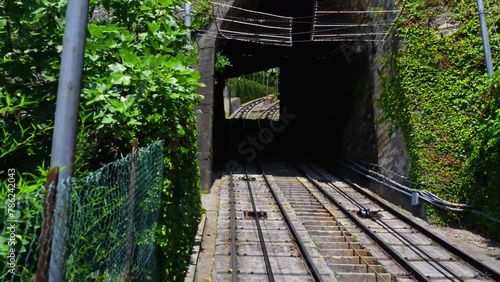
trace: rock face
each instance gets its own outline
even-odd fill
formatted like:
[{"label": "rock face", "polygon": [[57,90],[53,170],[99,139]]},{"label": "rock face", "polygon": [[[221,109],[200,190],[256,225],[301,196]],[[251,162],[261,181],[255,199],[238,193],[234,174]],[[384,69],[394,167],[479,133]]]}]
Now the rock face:
[{"label": "rock face", "polygon": [[439,13],[437,16],[429,21],[429,26],[437,30],[440,37],[445,37],[450,35],[457,31],[460,25],[454,20],[452,13],[450,13],[448,7],[444,6],[440,6],[435,8]]}]

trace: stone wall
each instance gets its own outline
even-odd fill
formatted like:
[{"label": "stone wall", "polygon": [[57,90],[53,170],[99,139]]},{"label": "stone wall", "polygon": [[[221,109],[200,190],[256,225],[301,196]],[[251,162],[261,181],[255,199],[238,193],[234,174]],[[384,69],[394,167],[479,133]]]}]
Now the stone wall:
[{"label": "stone wall", "polygon": [[[390,75],[394,75],[393,65],[387,60],[391,53],[397,52],[397,49],[401,47],[396,37],[389,36],[387,40],[378,44],[373,44],[370,56],[370,69],[374,119],[375,123],[376,143],[377,149],[378,171],[384,175],[400,183],[402,179],[399,176],[407,177],[410,169],[410,160],[403,133],[400,127],[391,123],[384,119],[383,113],[379,105],[379,100],[384,82],[381,76],[385,74]],[[390,189],[379,183],[372,181],[371,186],[376,193],[395,204],[402,207],[417,216],[425,218],[425,211],[423,205],[412,206],[410,197]]]},{"label": "stone wall", "polygon": [[[196,109],[197,124],[198,130],[198,156],[200,171],[201,188],[204,190],[209,190],[213,180],[213,133],[215,78],[215,72],[214,68],[216,59],[216,49],[217,39],[212,35],[217,34],[217,26],[212,22],[206,33],[198,34],[194,39],[194,44],[198,51],[199,59],[196,69],[200,72],[201,77],[200,81],[206,86],[199,89],[199,94],[204,97]],[[231,6],[235,0],[220,0],[219,3],[223,3]]]},{"label": "stone wall", "polygon": [[[394,30],[390,30],[390,36],[378,38],[386,40],[374,42],[370,45],[370,56],[369,60],[370,68],[372,94],[376,135],[377,144],[378,164],[386,169],[401,175],[407,176],[409,171],[409,158],[405,142],[402,131],[399,127],[391,124],[384,120],[383,114],[378,104],[383,85],[381,75],[394,75],[393,65],[388,59],[391,54],[395,54],[400,46]],[[394,0],[376,0],[374,5],[382,7],[389,10],[394,9]],[[395,20],[396,14],[391,17]]]},{"label": "stone wall", "polygon": [[199,89],[199,93],[204,97],[196,109],[197,124],[198,130],[198,157],[200,169],[200,174],[202,189],[206,190],[210,189],[212,169],[212,135],[214,88],[214,75],[215,53],[215,38],[207,37],[201,37],[196,39],[196,41],[200,59],[196,67],[201,75],[200,83],[201,81],[206,86]]}]

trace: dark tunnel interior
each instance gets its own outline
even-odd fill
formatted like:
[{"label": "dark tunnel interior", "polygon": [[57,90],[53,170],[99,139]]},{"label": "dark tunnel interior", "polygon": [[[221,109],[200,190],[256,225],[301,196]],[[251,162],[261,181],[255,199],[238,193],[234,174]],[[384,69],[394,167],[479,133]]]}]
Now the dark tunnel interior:
[{"label": "dark tunnel interior", "polygon": [[[242,160],[251,161],[258,156],[303,157],[312,160],[327,160],[333,157],[348,159],[360,159],[376,162],[376,152],[372,102],[370,89],[368,45],[350,42],[313,42],[305,40],[300,31],[294,39],[293,46],[277,46],[223,39],[219,40],[217,50],[228,57],[232,65],[221,73],[216,73],[216,81],[214,98],[213,151],[214,171],[224,170],[224,164],[231,160]],[[225,79],[274,67],[280,67],[280,121],[260,120],[226,119],[224,115],[223,92]],[[302,5],[295,6],[292,10],[291,5],[280,5],[276,7],[290,7],[285,11],[280,12],[296,17],[311,15],[312,1],[302,1]],[[310,28],[307,23],[303,23],[299,30]],[[309,2],[311,6],[305,9]]]}]

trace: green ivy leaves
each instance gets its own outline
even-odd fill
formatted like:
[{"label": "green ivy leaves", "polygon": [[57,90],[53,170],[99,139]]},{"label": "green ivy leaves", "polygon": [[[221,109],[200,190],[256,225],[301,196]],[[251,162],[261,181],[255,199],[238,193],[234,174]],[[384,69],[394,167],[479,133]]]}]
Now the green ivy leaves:
[{"label": "green ivy leaves", "polygon": [[[425,188],[450,201],[465,203],[482,209],[493,216],[500,217],[500,209],[493,202],[500,202],[500,196],[495,191],[499,178],[500,157],[493,151],[500,151],[498,140],[498,126],[497,109],[500,107],[498,89],[494,87],[494,81],[498,81],[498,71],[493,81],[485,73],[484,57],[475,2],[438,2],[438,7],[430,7],[428,1],[413,0],[406,2],[405,10],[397,23],[398,35],[404,41],[404,48],[394,57],[396,64],[396,77],[387,78],[380,102],[385,116],[402,127],[412,160],[412,175],[415,180],[427,183]],[[428,24],[446,8],[458,23],[458,30],[447,37],[438,36],[437,29]],[[496,232],[486,220],[465,214],[458,217],[441,214],[440,222],[460,221],[464,225],[485,231]],[[488,20],[491,24],[491,15],[500,14],[500,8],[492,5]],[[490,33],[492,42],[497,42],[500,38],[499,33]],[[500,46],[492,46],[492,53],[499,55]]]}]

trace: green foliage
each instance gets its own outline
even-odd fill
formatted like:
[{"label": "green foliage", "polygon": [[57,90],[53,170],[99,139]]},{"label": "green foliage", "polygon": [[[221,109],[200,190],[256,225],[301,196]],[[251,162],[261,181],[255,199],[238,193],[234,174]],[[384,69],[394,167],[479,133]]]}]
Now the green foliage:
[{"label": "green foliage", "polygon": [[[0,269],[8,270],[10,267],[6,265],[8,253],[11,248],[15,249],[16,258],[17,258],[16,264],[15,277],[24,281],[34,281],[34,274],[37,268],[38,260],[38,254],[34,248],[34,243],[38,240],[42,223],[43,200],[44,192],[43,186],[46,173],[42,166],[32,173],[20,173],[18,170],[13,177],[16,181],[16,189],[14,193],[16,201],[13,207],[14,214],[14,218],[10,218],[10,213],[8,209],[8,205],[13,203],[9,201],[8,178],[6,177],[8,169],[4,172],[0,181],[0,203],[2,203],[2,212],[0,212],[0,221],[5,224],[0,230]],[[17,220],[15,231],[15,243],[8,241],[10,233],[6,226],[10,226],[10,220]],[[10,274],[6,271],[0,274],[0,281],[10,277]]]},{"label": "green foliage", "polygon": [[222,73],[224,69],[229,66],[232,66],[231,61],[230,63],[229,58],[220,52],[217,52],[216,55],[215,70],[220,73],[221,71]]},{"label": "green foliage", "polygon": [[275,95],[277,94],[276,88],[272,87],[267,88],[266,86],[258,82],[244,78],[236,78],[231,80],[231,95],[234,97],[240,97],[242,104],[252,100],[272,94]]},{"label": "green foliage", "polygon": [[[411,175],[417,181],[426,183],[423,188],[429,190],[449,201],[467,203],[499,219],[500,214],[498,185],[500,181],[500,163],[499,122],[498,111],[500,107],[498,86],[499,72],[491,80],[485,73],[485,65],[479,23],[476,13],[476,2],[447,2],[459,26],[458,30],[449,36],[441,36],[438,30],[429,24],[439,13],[439,9],[428,6],[424,0],[406,1],[404,12],[396,25],[399,35],[404,43],[404,48],[394,57],[396,72],[394,79],[388,77],[381,98],[381,106],[386,117],[402,127],[411,157]],[[487,233],[498,234],[500,226],[484,218],[470,213],[458,214],[446,213],[429,209],[434,220],[449,224],[456,224],[479,230]],[[491,38],[493,56],[500,55],[500,34],[492,33]],[[491,5],[491,15],[500,14],[499,7]],[[487,20],[492,27],[491,17]]]},{"label": "green foliage", "polygon": [[193,17],[194,21],[193,22],[192,29],[196,31],[202,31],[208,28],[209,25],[212,19],[213,11],[212,1],[210,0],[195,0],[192,7],[193,13]]},{"label": "green foliage", "polygon": [[[0,72],[4,75],[0,76],[0,138],[4,144],[0,147],[0,170],[4,171],[0,180],[2,211],[0,215],[1,222],[5,223],[1,229],[0,240],[0,268],[5,270],[9,248],[14,248],[18,259],[16,273],[18,279],[30,280],[37,266],[37,255],[32,244],[38,237],[41,225],[43,186],[46,175],[45,164],[49,156],[45,153],[50,151],[50,135],[52,130],[53,100],[52,96],[57,86],[53,77],[57,75],[57,70],[52,69],[53,61],[41,59],[59,55],[55,41],[61,41],[60,32],[49,32],[48,28],[57,28],[60,18],[56,11],[59,4],[55,1],[52,6],[42,7],[32,4],[13,3],[13,1],[5,1],[0,4],[0,10],[5,12],[0,15]],[[9,245],[7,241],[10,234],[6,229],[7,219],[10,215],[8,208],[10,194],[15,196],[15,219],[21,223],[16,225],[16,245]],[[10,169],[14,171],[15,189],[10,192],[7,174]],[[31,19],[35,24],[27,28],[21,19]],[[43,10],[51,20],[40,22],[40,16]],[[0,276],[3,280],[10,273],[4,272]]]},{"label": "green foliage", "polygon": [[[181,280],[186,270],[189,254],[200,217],[201,209],[197,156],[196,122],[193,108],[201,97],[197,94],[199,74],[190,67],[195,64],[197,56],[193,47],[187,44],[186,30],[181,21],[171,15],[174,8],[181,9],[183,2],[176,0],[143,0],[139,1],[123,0],[92,0],[91,11],[101,10],[107,13],[106,18],[95,18],[92,14],[88,27],[78,129],[75,169],[75,177],[79,178],[102,165],[130,152],[130,141],[137,137],[143,145],[160,139],[164,140],[165,182],[163,186],[161,219],[162,230],[158,235],[158,253],[163,280],[172,281]],[[3,143],[0,161],[0,168],[15,168],[18,173],[18,191],[32,190],[43,183],[51,149],[51,139],[64,24],[65,0],[13,1],[7,0],[0,2],[0,109],[0,126]],[[39,213],[41,208],[40,202],[29,209],[27,213]],[[1,201],[6,194],[2,189]]]},{"label": "green foliage", "polygon": [[252,100],[269,95],[273,95],[279,97],[278,80],[279,82],[279,68],[270,69],[253,73],[230,79],[231,92],[231,96],[241,98],[241,103],[245,103]]}]

